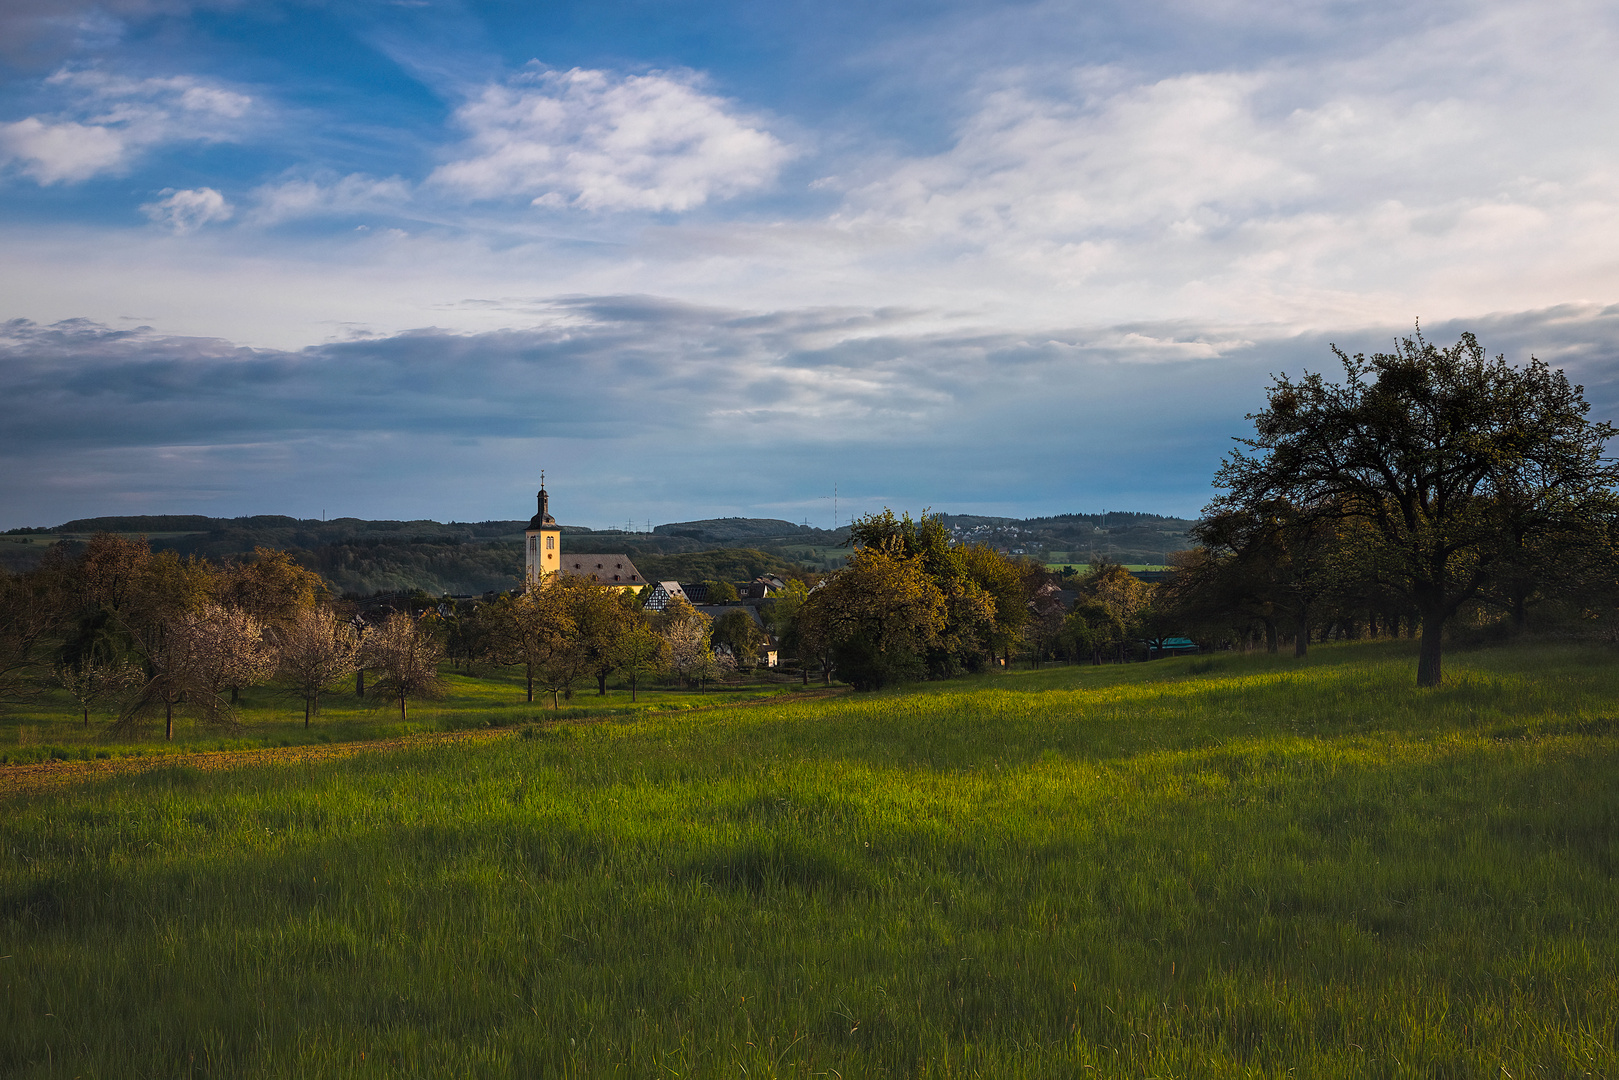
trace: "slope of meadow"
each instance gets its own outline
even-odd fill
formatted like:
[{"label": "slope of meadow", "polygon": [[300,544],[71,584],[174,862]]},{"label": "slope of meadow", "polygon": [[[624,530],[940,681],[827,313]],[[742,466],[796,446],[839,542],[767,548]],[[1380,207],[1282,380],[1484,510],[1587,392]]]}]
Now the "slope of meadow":
[{"label": "slope of meadow", "polygon": [[874,695],[545,728],[490,742],[206,774],[178,767],[5,801],[0,835],[0,1072],[15,1077],[138,1076],[1601,1076],[1619,1073],[1619,728],[1612,652],[1565,645],[1453,655],[1444,690],[1418,692],[1403,643],[1320,648],[1306,661],[1255,656],[1050,670]]}]

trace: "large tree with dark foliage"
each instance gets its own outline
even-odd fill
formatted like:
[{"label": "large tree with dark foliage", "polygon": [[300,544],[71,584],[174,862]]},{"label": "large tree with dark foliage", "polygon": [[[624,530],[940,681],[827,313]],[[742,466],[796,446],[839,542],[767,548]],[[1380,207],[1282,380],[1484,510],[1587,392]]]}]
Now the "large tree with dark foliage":
[{"label": "large tree with dark foliage", "polygon": [[798,614],[805,640],[825,644],[840,679],[860,690],[872,690],[926,675],[926,655],[946,626],[947,599],[926,571],[921,556],[908,556],[895,544],[862,545],[827,583],[811,593]]},{"label": "large tree with dark foliage", "polygon": [[1310,372],[1295,381],[1282,374],[1268,391],[1268,407],[1252,416],[1257,434],[1226,460],[1215,482],[1229,490],[1209,507],[1212,513],[1247,512],[1281,499],[1300,515],[1364,522],[1376,544],[1370,568],[1379,580],[1403,596],[1423,620],[1417,684],[1439,686],[1444,624],[1510,567],[1522,572],[1511,552],[1534,539],[1594,527],[1609,514],[1619,467],[1603,454],[1614,427],[1589,421],[1582,389],[1535,357],[1522,367],[1489,356],[1470,332],[1444,350],[1426,341],[1419,331],[1388,353],[1350,356],[1333,346],[1346,376],[1340,384]]},{"label": "large tree with dark foliage", "polygon": [[848,543],[859,548],[882,550],[895,559],[913,561],[937,590],[943,600],[943,622],[928,638],[922,657],[926,676],[945,677],[978,669],[999,655],[1006,656],[1021,643],[1029,615],[1030,583],[1023,567],[984,545],[957,545],[939,515],[926,511],[914,522],[908,513],[899,518],[887,509],[852,521]]},{"label": "large tree with dark foliage", "polygon": [[1340,535],[1341,521],[1324,506],[1304,515],[1284,499],[1272,499],[1258,505],[1209,515],[1191,531],[1207,557],[1177,573],[1179,587],[1165,591],[1169,608],[1196,620],[1197,608],[1215,599],[1224,612],[1245,612],[1264,626],[1268,651],[1277,652],[1278,624],[1285,619],[1295,632],[1295,656],[1306,656],[1315,611],[1353,568],[1345,564],[1348,546]]}]

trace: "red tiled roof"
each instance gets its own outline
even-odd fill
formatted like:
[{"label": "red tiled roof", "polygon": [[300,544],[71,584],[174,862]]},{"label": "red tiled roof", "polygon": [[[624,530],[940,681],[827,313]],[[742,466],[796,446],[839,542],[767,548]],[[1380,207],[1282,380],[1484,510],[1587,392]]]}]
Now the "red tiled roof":
[{"label": "red tiled roof", "polygon": [[627,555],[587,553],[576,554],[563,552],[559,572],[570,575],[587,576],[605,584],[632,584],[639,587],[648,583]]}]

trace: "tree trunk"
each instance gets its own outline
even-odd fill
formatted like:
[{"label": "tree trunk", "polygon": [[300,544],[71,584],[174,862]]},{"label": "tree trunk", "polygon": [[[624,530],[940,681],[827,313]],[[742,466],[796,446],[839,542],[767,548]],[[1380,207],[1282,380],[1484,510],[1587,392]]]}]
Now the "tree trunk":
[{"label": "tree trunk", "polygon": [[1525,630],[1527,623],[1527,593],[1523,590],[1513,590],[1511,611],[1512,617],[1512,624],[1515,630],[1520,631]]},{"label": "tree trunk", "polygon": [[629,677],[630,686],[632,694],[632,703],[635,703],[637,699],[636,695],[637,691],[637,679],[634,673],[632,672]]},{"label": "tree trunk", "polygon": [[365,673],[363,668],[356,671],[356,687],[355,692],[357,698],[363,698],[365,694]]},{"label": "tree trunk", "polygon": [[1295,637],[1295,658],[1302,658],[1307,656],[1309,643],[1310,629],[1306,622],[1301,619]]},{"label": "tree trunk", "polygon": [[173,731],[172,712],[172,701],[165,701],[166,737],[167,740],[172,740]]},{"label": "tree trunk", "polygon": [[599,696],[605,696],[607,692],[606,687],[607,676],[606,672],[600,672],[597,674],[598,688],[598,692]]},{"label": "tree trunk", "polygon": [[83,711],[84,723],[84,727],[87,728],[88,726],[88,707],[86,704]]},{"label": "tree trunk", "polygon": [[240,687],[232,684],[231,689],[230,705],[237,706],[239,703]]},{"label": "tree trunk", "polygon": [[402,722],[407,719],[406,695],[402,689],[399,696],[400,711]]},{"label": "tree trunk", "polygon": [[306,697],[305,724],[306,730],[310,729],[311,723],[312,705],[310,699]]},{"label": "tree trunk", "polygon": [[1264,623],[1266,637],[1267,653],[1274,654],[1279,653],[1279,639],[1276,621],[1272,618],[1265,618]]},{"label": "tree trunk", "polygon": [[534,697],[534,680],[533,665],[529,664],[526,670],[527,702],[532,704]]},{"label": "tree trunk", "polygon": [[1417,679],[1418,687],[1440,687],[1442,679],[1442,670],[1441,666],[1443,621],[1438,617],[1425,617],[1423,620]]}]

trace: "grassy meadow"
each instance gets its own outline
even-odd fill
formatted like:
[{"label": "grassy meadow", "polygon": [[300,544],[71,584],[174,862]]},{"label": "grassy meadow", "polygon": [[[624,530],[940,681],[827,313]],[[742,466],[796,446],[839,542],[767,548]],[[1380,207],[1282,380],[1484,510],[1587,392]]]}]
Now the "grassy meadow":
[{"label": "grassy meadow", "polygon": [[1317,647],[1309,658],[1238,656],[1024,672],[874,694],[525,727],[492,741],[204,774],[183,765],[0,802],[0,1073],[9,1077],[670,1076],[693,1077],[1559,1077],[1619,1075],[1619,670],[1612,650],[1560,644],[1451,654],[1443,690],[1417,691],[1409,643]]},{"label": "grassy meadow", "polygon": [[630,689],[610,679],[607,695],[598,695],[594,680],[581,680],[571,700],[563,698],[554,710],[550,696],[536,689],[534,702],[528,702],[520,668],[481,669],[474,677],[457,673],[447,663],[441,665],[442,696],[410,699],[402,721],[396,699],[354,696],[351,688],[323,695],[320,714],[305,728],[303,699],[278,684],[243,688],[235,727],[223,727],[177,713],[174,740],[165,740],[161,714],[133,733],[114,731],[109,710],[92,710],[88,725],[79,707],[64,690],[50,690],[26,706],[0,712],[0,766],[61,760],[84,761],[134,755],[183,754],[194,751],[244,749],[373,740],[427,732],[507,727],[535,722],[608,716],[625,717],[661,711],[701,708],[765,699],[803,689],[783,677],[744,679],[696,690],[642,684],[632,703]]}]

